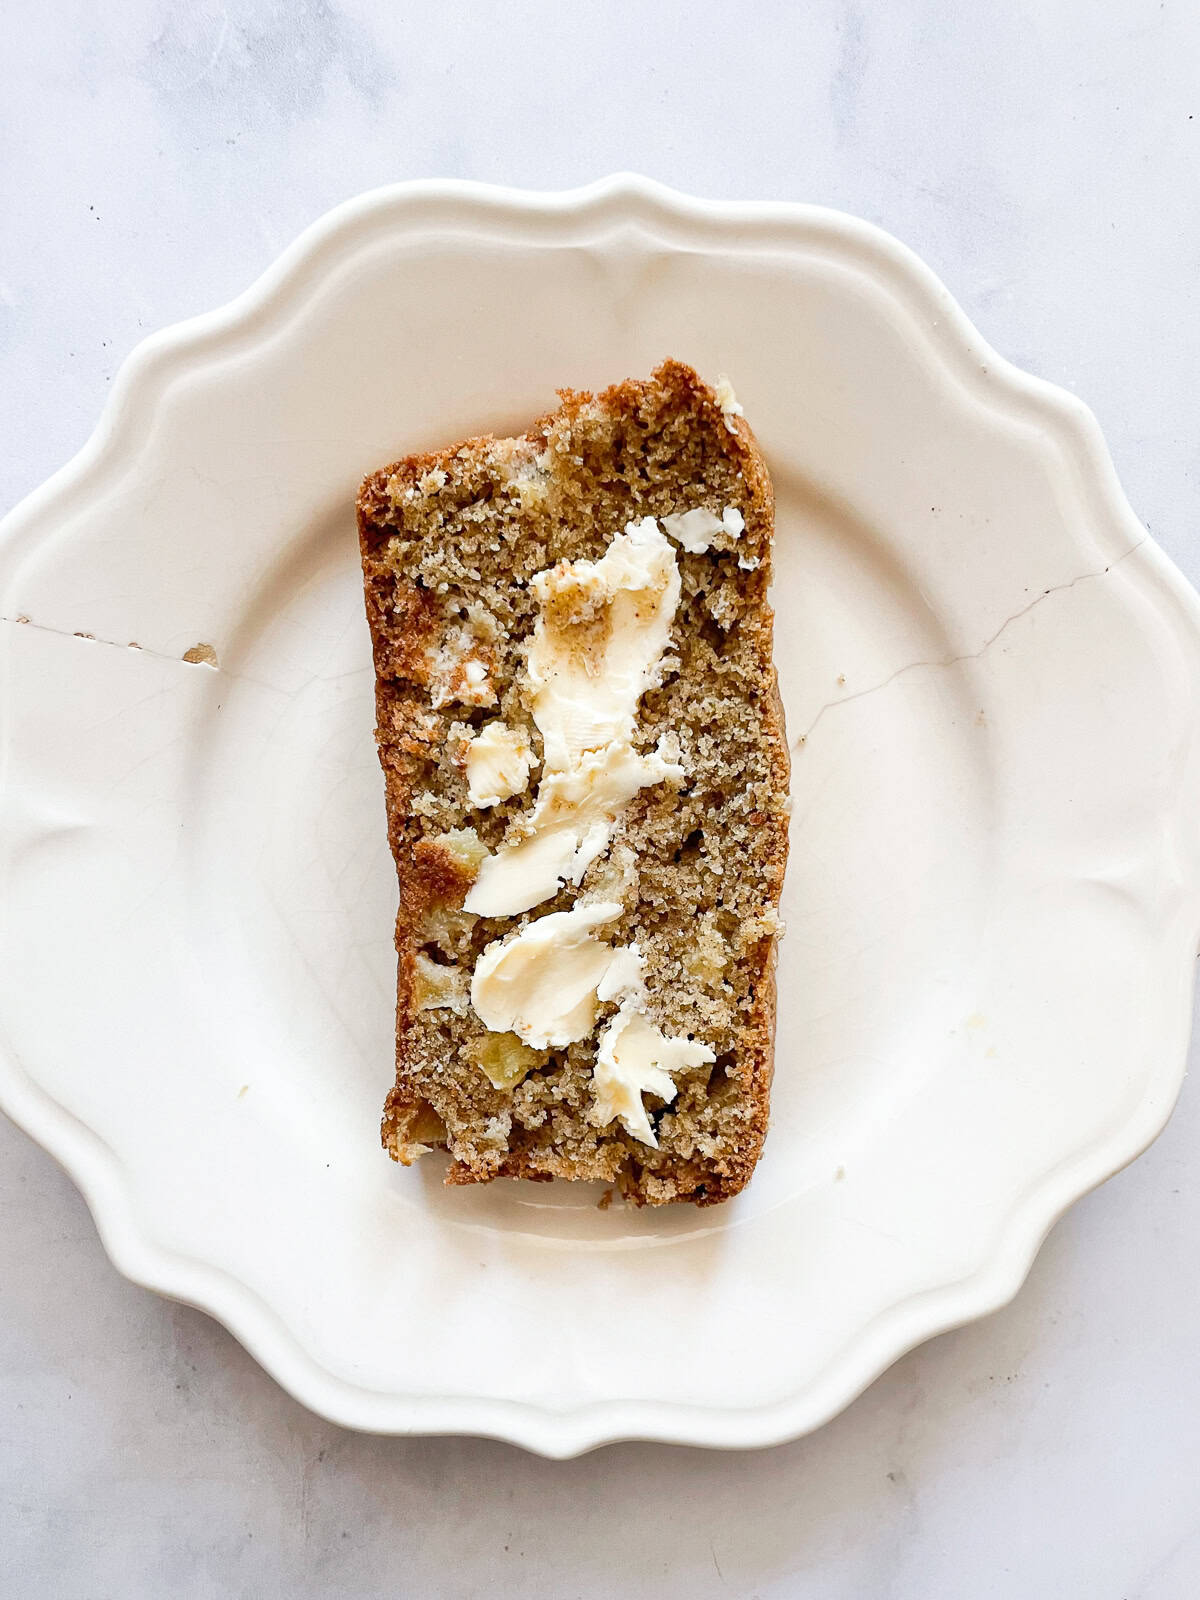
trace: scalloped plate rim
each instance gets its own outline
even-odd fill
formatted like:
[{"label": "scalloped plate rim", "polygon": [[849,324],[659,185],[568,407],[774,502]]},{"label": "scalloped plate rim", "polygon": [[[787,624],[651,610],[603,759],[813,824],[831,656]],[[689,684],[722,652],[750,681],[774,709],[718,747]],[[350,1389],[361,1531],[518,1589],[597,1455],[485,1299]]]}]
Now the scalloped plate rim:
[{"label": "scalloped plate rim", "polygon": [[[499,1438],[556,1459],[629,1438],[737,1449],[774,1445],[810,1432],[836,1415],[903,1354],[928,1339],[1001,1308],[1018,1292],[1047,1233],[1069,1207],[1140,1155],[1164,1128],[1182,1086],[1192,1006],[1192,964],[1200,937],[1200,880],[1188,885],[1192,912],[1187,943],[1179,949],[1174,1028],[1178,1046],[1148,1079],[1136,1111],[1119,1129],[1039,1175],[1012,1209],[987,1264],[960,1280],[910,1294],[879,1311],[839,1356],[799,1392],[755,1408],[613,1399],[559,1412],[518,1401],[376,1392],[337,1377],[312,1357],[260,1296],[223,1268],[159,1247],[139,1227],[118,1161],[103,1140],[30,1078],[5,1037],[0,1055],[0,1107],[59,1163],[84,1196],[110,1259],[128,1280],[214,1315],[281,1386],[310,1409],[345,1427],[385,1434],[466,1434]],[[917,255],[881,228],[835,209],[785,201],[718,201],[695,198],[634,174],[620,173],[580,188],[541,192],[456,180],[419,180],[380,187],[348,200],[317,219],[243,292],[222,306],[159,330],[138,343],[123,362],[93,433],[76,455],[0,520],[0,550],[36,527],[49,505],[92,473],[111,468],[123,431],[158,376],[269,312],[283,310],[322,248],[340,243],[351,250],[360,224],[398,208],[418,217],[422,206],[456,208],[462,221],[503,219],[511,229],[530,217],[572,219],[623,207],[648,229],[654,221],[709,230],[749,224],[792,232],[821,231],[837,242],[867,248],[901,287],[936,309],[941,355],[1006,410],[1032,411],[1082,457],[1110,528],[1138,535],[1145,574],[1172,597],[1189,625],[1193,650],[1200,644],[1200,598],[1139,522],[1124,496],[1094,415],[1076,396],[1011,364],[988,345],[943,284]]]}]

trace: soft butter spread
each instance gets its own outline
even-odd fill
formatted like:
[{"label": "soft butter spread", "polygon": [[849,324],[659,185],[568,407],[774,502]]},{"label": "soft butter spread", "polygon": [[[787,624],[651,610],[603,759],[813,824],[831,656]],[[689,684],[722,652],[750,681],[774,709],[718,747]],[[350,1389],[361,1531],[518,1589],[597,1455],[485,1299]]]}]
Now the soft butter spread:
[{"label": "soft butter spread", "polygon": [[676,1095],[672,1072],[714,1061],[713,1051],[699,1041],[665,1036],[646,1014],[647,994],[644,978],[644,959],[637,944],[614,949],[612,959],[598,990],[598,999],[619,1001],[619,1009],[599,1034],[596,1062],[593,1071],[594,1118],[601,1127],[617,1119],[633,1137],[657,1149],[657,1139],[643,1104],[643,1095],[651,1092],[670,1104]]},{"label": "soft butter spread", "polygon": [[681,590],[674,550],[652,517],[628,525],[598,561],[561,562],[533,579],[533,588],[541,609],[526,656],[531,712],[543,741],[543,771],[534,806],[499,850],[484,863],[464,904],[467,911],[487,916],[516,915],[553,896],[564,883],[579,884],[588,866],[607,848],[615,819],[640,788],[685,776],[667,740],[645,755],[634,748],[635,720],[642,692],[656,684]]},{"label": "soft butter spread", "polygon": [[720,516],[708,508],[698,507],[682,513],[674,513],[661,517],[661,523],[666,532],[679,543],[687,553],[700,554],[709,550],[713,537],[725,531],[736,540],[745,529],[744,517],[736,508],[726,506]]},{"label": "soft butter spread", "polygon": [[472,805],[481,808],[491,807],[524,790],[527,784],[533,758],[528,739],[522,730],[509,728],[503,721],[496,720],[487,724],[470,742],[466,750],[465,761],[469,797]]},{"label": "soft butter spread", "polygon": [[511,1032],[535,1049],[560,1048],[586,1037],[595,1024],[598,990],[613,960],[614,950],[594,937],[594,930],[620,917],[622,907],[616,902],[599,902],[544,916],[518,933],[489,944],[477,959],[471,985],[471,1003],[482,1021],[494,1032]]},{"label": "soft butter spread", "polygon": [[728,376],[721,374],[717,379],[714,389],[726,428],[731,432],[736,432],[735,418],[744,415],[744,409],[738,400]]},{"label": "soft butter spread", "polygon": [[699,1041],[668,1037],[632,1002],[625,1002],[600,1034],[593,1080],[597,1118],[602,1126],[617,1118],[632,1136],[657,1149],[657,1141],[642,1100],[643,1093],[653,1093],[669,1103],[675,1098],[676,1088],[670,1073],[714,1061],[713,1050]]},{"label": "soft butter spread", "polygon": [[[608,848],[616,819],[641,787],[684,778],[677,738],[668,733],[647,753],[636,748],[636,724],[641,695],[661,681],[662,663],[682,589],[675,551],[663,529],[689,554],[705,553],[719,534],[735,541],[745,529],[741,512],[729,506],[720,513],[704,508],[629,523],[598,561],[561,562],[534,578],[532,588],[541,609],[527,650],[528,705],[543,744],[542,771],[533,807],[512,824],[499,850],[484,859],[463,909],[490,917],[516,916],[555,895],[564,883],[579,885],[589,865]],[[592,1035],[600,1005],[617,1005],[597,1035],[592,1120],[601,1127],[618,1120],[629,1134],[651,1147],[658,1144],[642,1096],[675,1100],[674,1073],[714,1061],[713,1051],[699,1040],[666,1036],[649,1015],[642,954],[636,944],[612,947],[599,932],[623,914],[619,901],[605,900],[550,914],[487,946],[477,960],[470,984],[471,1005],[492,1035],[509,1035],[534,1050],[560,1049]],[[470,740],[465,759],[470,798],[479,807],[494,805],[525,788],[534,756],[524,735],[495,720]],[[722,403],[727,422],[741,411],[731,393]]]},{"label": "soft butter spread", "polygon": [[643,1103],[643,1095],[650,1092],[671,1103],[677,1093],[671,1073],[715,1060],[711,1049],[699,1041],[665,1036],[645,1013],[644,959],[637,945],[612,947],[595,936],[597,930],[622,915],[618,902],[599,902],[544,916],[516,934],[487,945],[477,961],[471,987],[471,1002],[484,1024],[494,1032],[515,1034],[524,1044],[538,1050],[561,1048],[588,1036],[594,1028],[598,1003],[618,1001],[620,1007],[599,1034],[594,1076],[595,1119],[601,1127],[617,1119],[633,1137],[655,1148],[658,1144]]}]

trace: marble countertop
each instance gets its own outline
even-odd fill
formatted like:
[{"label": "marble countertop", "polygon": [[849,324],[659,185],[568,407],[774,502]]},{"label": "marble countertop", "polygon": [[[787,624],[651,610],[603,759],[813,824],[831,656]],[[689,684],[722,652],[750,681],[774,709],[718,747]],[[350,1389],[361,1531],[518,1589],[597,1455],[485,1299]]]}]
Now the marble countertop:
[{"label": "marble countertop", "polygon": [[[240,5],[16,0],[0,80],[0,334],[7,380],[0,390],[0,510],[37,484],[84,442],[121,358],[144,332],[230,298],[313,218],[349,194],[399,177],[456,175],[550,189],[633,168],[700,195],[818,200],[880,222],[929,260],[991,342],[1017,363],[1079,393],[1097,412],[1132,504],[1185,574],[1200,579],[1200,12],[1179,0],[983,8],[940,0],[664,5],[516,0],[497,8],[355,0],[247,0]],[[1200,1097],[1192,1083],[1160,1142],[1057,1226],[1012,1306],[907,1356],[841,1417],[805,1441],[745,1455],[631,1444],[552,1464],[495,1442],[357,1437],[317,1420],[280,1392],[221,1327],[119,1279],[74,1188],[43,1153],[0,1118],[0,1592],[59,1600],[519,1595],[856,1600],[1191,1600],[1200,1581],[1200,1314]]]}]

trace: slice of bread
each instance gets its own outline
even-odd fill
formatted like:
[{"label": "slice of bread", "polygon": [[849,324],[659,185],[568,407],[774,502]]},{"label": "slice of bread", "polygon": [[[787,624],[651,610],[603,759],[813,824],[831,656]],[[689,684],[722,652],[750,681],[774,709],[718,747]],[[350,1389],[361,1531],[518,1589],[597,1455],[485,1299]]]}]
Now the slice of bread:
[{"label": "slice of bread", "polygon": [[648,380],[623,382],[596,396],[562,390],[562,406],[516,438],[480,437],[385,467],[364,480],[357,503],[360,541],[377,677],[377,740],[386,782],[389,836],[399,878],[396,1080],[383,1113],[383,1144],[405,1165],[432,1147],[448,1149],[452,1185],[511,1177],[603,1180],[637,1203],[721,1202],[745,1186],[766,1136],[773,1055],[776,917],[787,855],[788,756],[771,649],[772,489],[762,456],[727,383],[711,389],[689,366],[668,360]]}]

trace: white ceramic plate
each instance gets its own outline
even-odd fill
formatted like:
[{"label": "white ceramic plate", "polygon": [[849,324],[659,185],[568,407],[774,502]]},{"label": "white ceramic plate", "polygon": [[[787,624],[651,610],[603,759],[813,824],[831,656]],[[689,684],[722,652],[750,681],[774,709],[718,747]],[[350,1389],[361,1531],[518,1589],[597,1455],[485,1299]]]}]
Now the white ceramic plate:
[{"label": "white ceramic plate", "polygon": [[[1161,1128],[1181,1083],[1200,910],[1200,634],[1197,601],[1131,515],[1088,412],[992,354],[927,269],[888,236],[845,216],[798,206],[700,203],[631,177],[543,196],[443,182],[367,194],[323,219],[233,305],[151,338],[127,361],[93,441],[2,525],[3,803],[0,1098],[81,1184],[114,1262],[133,1279],[213,1312],[297,1398],[354,1428],[492,1433],[561,1456],[626,1435],[732,1446],[773,1442],[819,1425],[915,1341],[997,1307],[1016,1291],[1047,1228],[1069,1203],[1137,1154]],[[670,355],[731,376],[771,463],[778,495],[778,653],[794,754],[794,815],[772,1131],[749,1191],[721,1209],[603,1212],[571,1185],[443,1190],[436,1158],[403,1172],[379,1150],[376,1124],[392,1071],[393,901],[351,501],[361,474],[396,455],[484,429],[515,429],[553,403],[555,386],[600,387]]]}]

